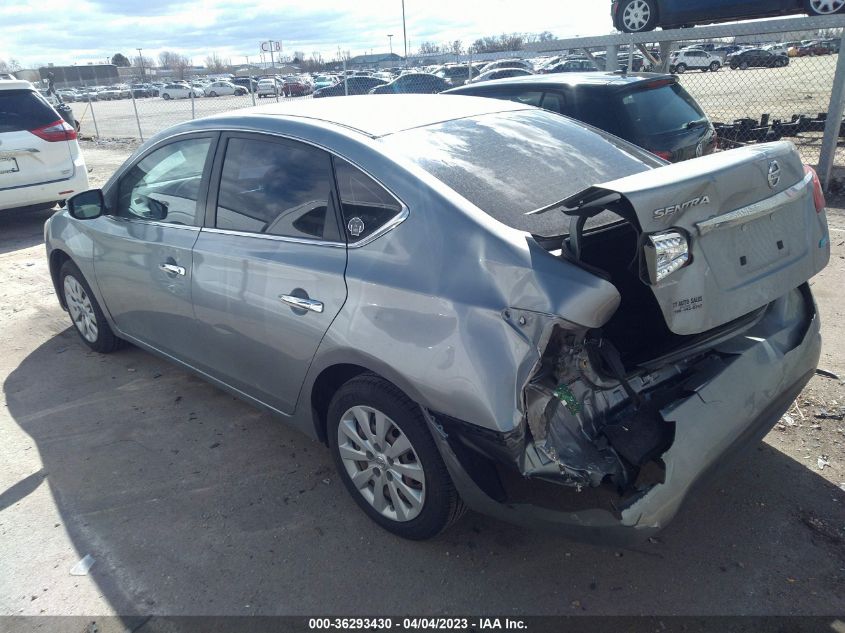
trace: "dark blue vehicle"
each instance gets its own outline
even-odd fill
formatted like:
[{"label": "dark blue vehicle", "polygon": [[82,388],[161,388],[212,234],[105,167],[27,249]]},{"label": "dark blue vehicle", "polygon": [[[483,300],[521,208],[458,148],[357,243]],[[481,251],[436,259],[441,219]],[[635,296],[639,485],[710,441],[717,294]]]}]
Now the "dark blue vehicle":
[{"label": "dark blue vehicle", "polygon": [[683,27],[703,24],[795,14],[828,15],[842,13],[845,8],[845,0],[613,0],[611,13],[615,27],[622,32],[636,32],[649,31],[658,27],[669,28]]}]

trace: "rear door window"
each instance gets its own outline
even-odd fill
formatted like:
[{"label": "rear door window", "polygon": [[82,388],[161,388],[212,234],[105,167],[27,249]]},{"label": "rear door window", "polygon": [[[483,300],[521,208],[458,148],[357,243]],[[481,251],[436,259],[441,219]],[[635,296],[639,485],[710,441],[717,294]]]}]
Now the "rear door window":
[{"label": "rear door window", "polygon": [[33,130],[53,123],[61,118],[40,94],[27,89],[7,90],[0,91],[0,133]]},{"label": "rear door window", "polygon": [[333,184],[330,156],[326,152],[306,144],[285,139],[267,139],[233,137],[228,140],[220,181],[215,226],[220,229],[306,239],[338,241],[339,235],[332,197]]}]

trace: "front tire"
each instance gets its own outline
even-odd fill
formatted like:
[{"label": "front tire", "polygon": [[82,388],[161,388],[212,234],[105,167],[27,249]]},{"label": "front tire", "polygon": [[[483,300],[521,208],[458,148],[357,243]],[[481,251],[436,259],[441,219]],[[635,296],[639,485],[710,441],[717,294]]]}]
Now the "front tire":
[{"label": "front tire", "polygon": [[337,470],[347,489],[361,509],[377,524],[396,535],[413,540],[429,539],[444,531],[463,515],[465,507],[457,493],[419,407],[395,386],[374,374],[366,373],[350,380],[337,391],[329,405],[327,431],[330,448]]},{"label": "front tire", "polygon": [[721,65],[717,62],[716,63],[715,61],[710,64],[709,69],[712,72],[716,72],[720,69]]},{"label": "front tire", "polygon": [[169,94],[170,93],[164,93],[162,96],[164,100],[170,100],[171,98]]},{"label": "front tire", "polygon": [[832,15],[842,13],[845,8],[845,0],[805,0],[805,9],[808,14],[812,16],[827,15]]},{"label": "front tire", "polygon": [[686,71],[687,67],[685,63],[679,63],[681,64],[677,64],[675,68],[675,72],[678,74],[682,74]]},{"label": "front tire", "polygon": [[218,96],[216,92],[215,91],[211,91],[208,95],[210,97],[216,97]]},{"label": "front tire", "polygon": [[82,273],[72,261],[68,260],[62,266],[60,270],[60,286],[62,294],[62,298],[77,332],[84,343],[93,350],[102,353],[110,353],[122,346],[122,340],[115,336]]},{"label": "front tire", "polygon": [[619,7],[618,12],[618,27],[620,31],[631,33],[649,31],[654,30],[657,25],[657,9],[655,0],[624,0]]},{"label": "front tire", "polygon": [[739,69],[742,70],[746,70],[750,67],[749,66],[748,62],[742,62],[741,64],[740,62]]}]

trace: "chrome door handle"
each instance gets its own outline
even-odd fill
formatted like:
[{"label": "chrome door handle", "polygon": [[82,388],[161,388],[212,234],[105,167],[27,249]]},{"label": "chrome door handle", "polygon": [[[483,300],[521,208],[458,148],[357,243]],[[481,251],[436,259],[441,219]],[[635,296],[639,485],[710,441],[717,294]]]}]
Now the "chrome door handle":
[{"label": "chrome door handle", "polygon": [[301,309],[308,310],[318,313],[322,313],[324,306],[322,302],[316,300],[287,295],[280,295],[279,299],[283,302],[293,307]]},{"label": "chrome door handle", "polygon": [[173,264],[163,263],[159,265],[159,269],[167,273],[174,274],[182,276],[186,276],[186,270],[184,267]]}]

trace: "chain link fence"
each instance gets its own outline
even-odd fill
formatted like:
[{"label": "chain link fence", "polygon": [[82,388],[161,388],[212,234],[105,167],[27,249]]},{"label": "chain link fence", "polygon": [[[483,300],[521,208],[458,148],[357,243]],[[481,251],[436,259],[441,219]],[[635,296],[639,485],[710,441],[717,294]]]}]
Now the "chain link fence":
[{"label": "chain link fence", "polygon": [[[459,85],[487,70],[482,64],[491,62],[507,67],[506,56],[531,69],[556,57],[576,71],[605,66],[604,58],[618,55],[619,65],[674,72],[716,127],[721,150],[759,142],[787,139],[795,143],[807,163],[818,165],[836,72],[842,28],[819,30],[740,35],[728,38],[662,40],[659,44],[637,43],[602,47],[590,46],[600,37],[584,40],[585,47],[573,47],[570,39],[566,50],[522,51],[484,56],[447,56],[453,63],[443,66],[444,59],[410,59],[405,69],[349,69],[332,74],[270,78],[248,88],[240,86],[236,94],[196,82],[190,89],[160,88],[160,95],[105,99],[88,90],[86,100],[72,104],[85,136],[145,139],[174,124],[191,119],[272,102],[293,102],[316,97],[386,91],[429,93]],[[845,168],[845,139],[840,129],[833,162],[834,167]],[[747,50],[765,50],[766,54],[739,54],[732,49],[741,47]],[[692,35],[714,27],[680,30]],[[320,82],[340,82],[319,91]]]}]

